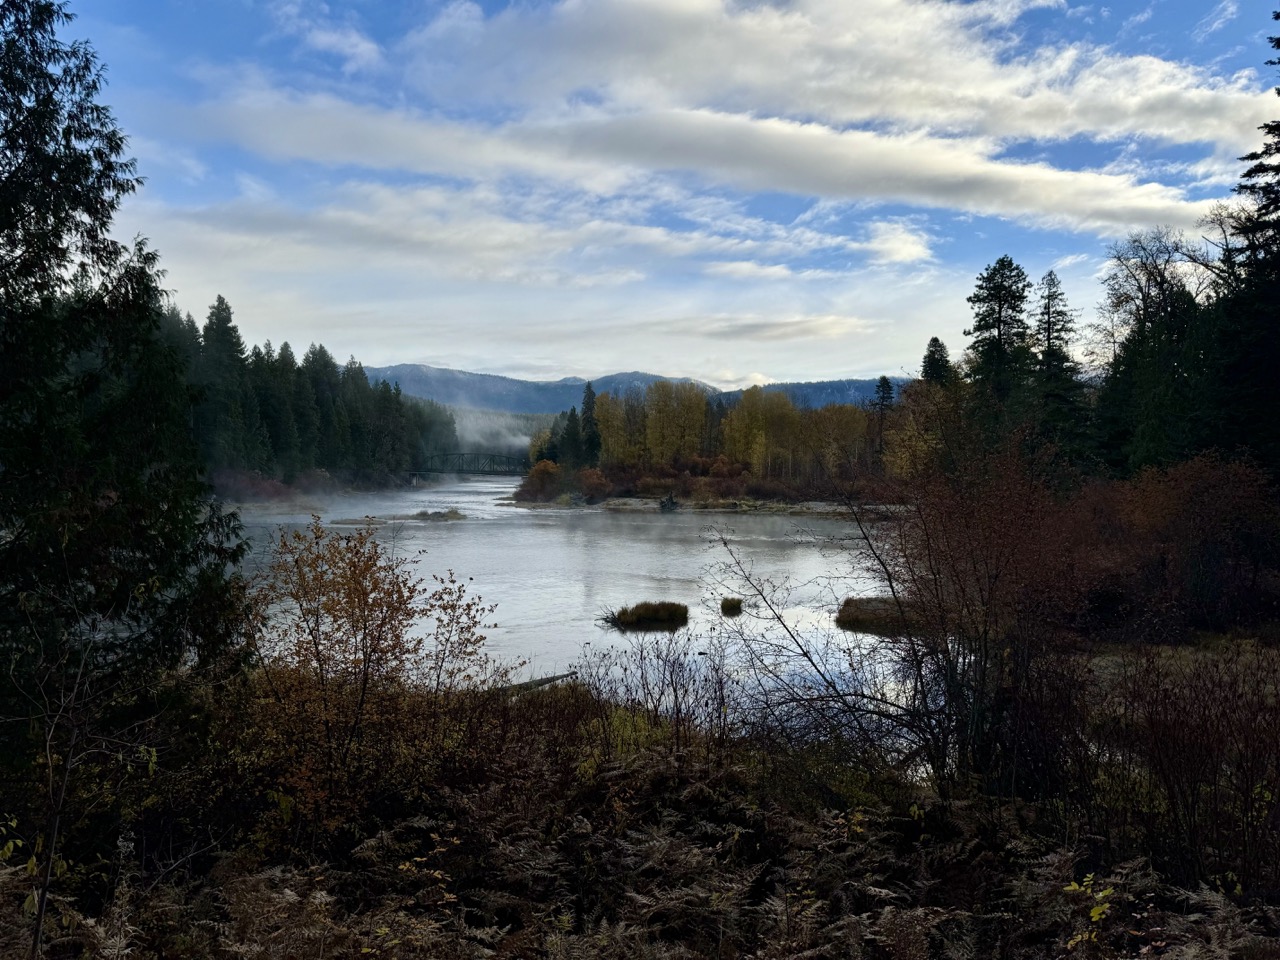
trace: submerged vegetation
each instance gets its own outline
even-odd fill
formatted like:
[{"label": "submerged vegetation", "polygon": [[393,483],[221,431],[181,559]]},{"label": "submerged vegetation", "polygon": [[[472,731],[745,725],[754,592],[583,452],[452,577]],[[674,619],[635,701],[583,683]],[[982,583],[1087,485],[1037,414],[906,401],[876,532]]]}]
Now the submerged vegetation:
[{"label": "submerged vegetation", "polygon": [[[154,252],[108,241],[113,213],[140,184],[111,114],[97,102],[102,75],[89,46],[58,39],[68,17],[57,3],[17,0],[0,5],[6,169],[0,194],[0,936],[3,957],[873,957],[1277,957],[1280,932],[1280,537],[1276,306],[1280,299],[1280,129],[1273,124],[1241,187],[1250,204],[1215,214],[1216,251],[1158,230],[1117,245],[1104,283],[1111,350],[1090,380],[1069,355],[1074,319],[1052,274],[1037,287],[1005,256],[977,278],[969,352],[955,365],[937,338],[927,344],[922,379],[866,408],[797,411],[758,392],[714,418],[697,388],[659,384],[641,398],[585,397],[549,436],[529,477],[531,495],[602,497],[622,483],[664,494],[820,487],[843,499],[882,600],[853,602],[856,633],[811,631],[788,622],[789,598],[724,540],[716,594],[751,607],[694,636],[681,604],[640,604],[612,616],[664,627],[583,657],[558,683],[530,684],[485,650],[493,610],[453,571],[420,582],[371,522],[282,532],[260,574],[248,575],[238,523],[209,497],[208,468],[383,470],[414,456],[411,408],[352,366],[249,358],[246,370],[291,371],[302,407],[258,403],[231,351],[204,352],[231,330],[224,302],[200,339],[201,362],[230,359],[232,373],[194,381],[172,327]],[[363,417],[366,432],[318,431],[336,460],[300,441],[312,399],[319,417]]]}]

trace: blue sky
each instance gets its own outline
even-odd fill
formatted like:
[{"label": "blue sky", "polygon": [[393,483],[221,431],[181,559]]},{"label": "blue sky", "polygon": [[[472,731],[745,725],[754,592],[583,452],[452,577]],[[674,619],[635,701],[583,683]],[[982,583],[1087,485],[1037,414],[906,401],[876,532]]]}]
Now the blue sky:
[{"label": "blue sky", "polygon": [[1280,113],[1266,37],[1275,27],[1266,0],[877,0],[410,0],[79,0],[71,33],[91,40],[108,69],[107,100],[127,133],[147,184],[117,218],[121,236],[145,235],[161,253],[177,303],[201,320],[217,293],[228,297],[246,341],[324,345],[373,366],[411,361],[542,379],[634,369],[695,377],[721,386],[914,372],[931,335],[961,353],[975,275],[1008,252],[1035,278],[1054,268],[1086,321],[1092,316],[1108,245],[1131,231],[1166,225],[1191,232],[1213,203],[1228,198],[1242,166],[1235,158],[1261,144],[1257,126]]}]

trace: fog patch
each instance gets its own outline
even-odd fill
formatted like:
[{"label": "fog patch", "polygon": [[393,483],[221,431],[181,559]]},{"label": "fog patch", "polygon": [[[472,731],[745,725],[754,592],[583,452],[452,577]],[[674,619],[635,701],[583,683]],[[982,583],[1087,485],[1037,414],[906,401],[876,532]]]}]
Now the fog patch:
[{"label": "fog patch", "polygon": [[537,433],[550,427],[555,418],[555,414],[535,414],[515,413],[462,406],[452,406],[452,411],[461,452],[521,457],[527,455],[532,438]]}]

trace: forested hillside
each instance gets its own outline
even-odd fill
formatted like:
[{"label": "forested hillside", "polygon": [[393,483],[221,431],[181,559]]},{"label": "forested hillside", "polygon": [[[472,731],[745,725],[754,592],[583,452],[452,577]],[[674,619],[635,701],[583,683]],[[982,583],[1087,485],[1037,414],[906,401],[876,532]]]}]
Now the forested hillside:
[{"label": "forested hillside", "polygon": [[196,399],[192,424],[203,463],[215,477],[237,472],[252,472],[288,483],[319,481],[318,471],[335,479],[365,483],[383,483],[407,471],[422,470],[426,457],[458,450],[453,416],[440,404],[404,396],[399,387],[382,380],[371,384],[358,360],[339,364],[322,345],[312,344],[299,362],[288,342],[275,349],[269,342],[246,351],[229,304],[219,296],[202,326],[170,304],[162,316],[162,333],[185,365],[187,380]]}]

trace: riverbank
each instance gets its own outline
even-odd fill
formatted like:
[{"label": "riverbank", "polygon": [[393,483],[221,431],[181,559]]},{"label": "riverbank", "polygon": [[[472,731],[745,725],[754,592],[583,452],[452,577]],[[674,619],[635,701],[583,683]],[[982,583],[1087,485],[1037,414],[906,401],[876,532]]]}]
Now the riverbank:
[{"label": "riverbank", "polygon": [[525,501],[510,497],[501,499],[502,505],[530,510],[567,511],[593,510],[630,514],[657,514],[665,512],[679,512],[720,515],[747,515],[809,517],[827,519],[850,519],[849,506],[836,502],[815,500],[792,502],[748,498],[734,499],[675,499],[675,510],[663,506],[664,498],[640,496],[612,497],[593,503],[567,495],[552,501]]}]

